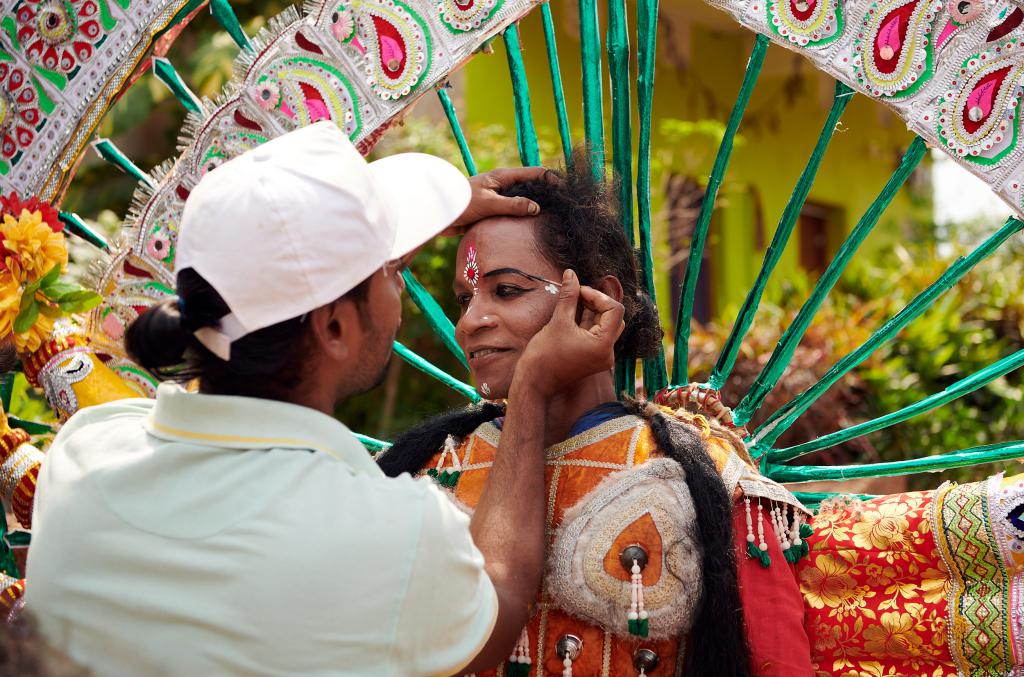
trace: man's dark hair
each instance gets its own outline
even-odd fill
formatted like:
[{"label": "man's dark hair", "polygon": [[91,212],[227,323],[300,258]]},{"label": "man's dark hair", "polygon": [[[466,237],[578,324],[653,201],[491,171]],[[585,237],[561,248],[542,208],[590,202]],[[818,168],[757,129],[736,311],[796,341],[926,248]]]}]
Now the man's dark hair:
[{"label": "man's dark hair", "polygon": [[[133,322],[126,333],[125,341],[128,352],[137,363],[164,379],[187,382],[198,377],[203,391],[213,394],[235,395],[271,399],[282,399],[301,382],[307,355],[307,324],[297,317],[260,329],[232,342],[230,360],[222,360],[195,338],[194,332],[203,327],[216,327],[224,316],[231,312],[223,297],[193,268],[185,268],[177,274],[177,298],[165,301],[149,309]],[[360,303],[361,313],[369,283],[367,278],[346,295]]]}]

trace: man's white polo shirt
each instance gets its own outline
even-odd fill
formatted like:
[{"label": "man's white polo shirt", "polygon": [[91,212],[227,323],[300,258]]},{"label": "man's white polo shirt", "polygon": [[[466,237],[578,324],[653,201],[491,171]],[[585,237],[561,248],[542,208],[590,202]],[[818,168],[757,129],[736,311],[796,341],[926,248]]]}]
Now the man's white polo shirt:
[{"label": "man's white polo shirt", "polygon": [[89,408],[72,417],[53,442],[41,472],[35,505],[33,541],[27,567],[27,607],[39,617],[45,635],[100,677],[123,675],[424,675],[457,673],[482,648],[497,618],[497,597],[468,531],[468,519],[429,480],[387,479],[348,429],[334,419],[309,408],[259,399],[191,394],[165,384],[155,400],[127,400]]}]

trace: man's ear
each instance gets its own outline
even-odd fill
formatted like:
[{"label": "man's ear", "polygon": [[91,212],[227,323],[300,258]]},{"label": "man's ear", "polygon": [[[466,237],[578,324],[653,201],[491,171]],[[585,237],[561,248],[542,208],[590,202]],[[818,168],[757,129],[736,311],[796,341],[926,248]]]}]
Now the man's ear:
[{"label": "man's ear", "polygon": [[593,288],[603,293],[618,302],[622,301],[624,294],[622,285],[617,277],[610,275],[606,275],[594,284]]},{"label": "man's ear", "polygon": [[351,299],[341,298],[312,311],[307,319],[310,327],[310,333],[319,354],[328,359],[338,362],[359,354],[359,344],[363,335],[362,318],[356,305]]}]

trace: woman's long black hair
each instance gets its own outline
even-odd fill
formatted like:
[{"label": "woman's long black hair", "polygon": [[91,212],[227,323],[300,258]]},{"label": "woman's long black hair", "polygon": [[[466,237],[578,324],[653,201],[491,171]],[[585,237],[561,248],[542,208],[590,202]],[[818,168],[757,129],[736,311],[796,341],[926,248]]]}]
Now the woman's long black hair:
[{"label": "woman's long black hair", "polygon": [[[641,402],[627,402],[628,411],[647,420],[661,454],[678,462],[685,472],[686,483],[695,505],[702,556],[703,587],[686,650],[686,674],[701,676],[745,677],[751,674],[750,655],[739,592],[732,526],[732,502],[699,434],[691,427],[662,413],[658,407]],[[635,256],[623,233],[614,189],[594,180],[585,156],[577,152],[573,169],[558,173],[555,181],[538,181],[519,183],[502,192],[507,195],[528,197],[542,206],[536,232],[539,248],[557,267],[574,269],[583,284],[592,284],[606,275],[614,275],[623,286],[626,327],[615,346],[616,355],[649,356],[658,350],[662,334],[653,302],[640,286]],[[460,439],[504,413],[503,406],[486,403],[439,415],[409,429],[397,438],[391,448],[377,459],[380,466],[388,476],[421,472],[451,434]]]}]

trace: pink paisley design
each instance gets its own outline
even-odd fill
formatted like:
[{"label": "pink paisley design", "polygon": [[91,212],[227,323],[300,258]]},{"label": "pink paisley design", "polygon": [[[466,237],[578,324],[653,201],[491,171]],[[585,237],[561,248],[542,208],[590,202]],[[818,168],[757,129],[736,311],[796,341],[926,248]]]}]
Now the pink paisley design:
[{"label": "pink paisley design", "polygon": [[359,12],[355,15],[356,36],[347,44],[367,57],[366,66],[367,82],[378,96],[385,100],[396,100],[408,95],[417,88],[430,69],[431,55],[429,31],[423,20],[412,7],[398,0],[363,0]]},{"label": "pink paisley design", "polygon": [[373,21],[377,33],[380,62],[386,74],[393,78],[400,76],[406,61],[406,51],[405,42],[402,36],[392,23],[380,17],[374,16]]},{"label": "pink paisley design", "polygon": [[874,49],[877,67],[883,73],[892,73],[898,65],[898,56],[902,48],[910,15],[914,9],[914,4],[907,4],[894,10],[886,19],[875,38]]},{"label": "pink paisley design", "polygon": [[978,81],[968,96],[966,105],[962,112],[962,118],[964,129],[970,134],[977,132],[989,118],[992,112],[996,96],[1011,71],[1011,66],[1007,66],[986,74],[982,79]]},{"label": "pink paisley design", "polygon": [[99,20],[99,10],[96,0],[27,0],[17,11],[18,30],[17,38],[24,47],[27,59],[47,69],[67,73],[73,71],[79,64],[91,58],[96,44],[102,39],[103,33]]},{"label": "pink paisley design", "polygon": [[22,69],[8,63],[0,63],[0,155],[9,159],[31,144],[35,136],[34,128],[42,119],[37,103],[37,94],[29,82],[27,73]]}]

